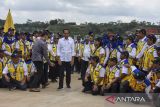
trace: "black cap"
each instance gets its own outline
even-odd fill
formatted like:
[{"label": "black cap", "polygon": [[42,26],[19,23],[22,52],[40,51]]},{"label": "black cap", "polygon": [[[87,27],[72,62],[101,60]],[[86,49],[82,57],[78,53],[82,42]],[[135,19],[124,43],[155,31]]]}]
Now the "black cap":
[{"label": "black cap", "polygon": [[144,73],[141,71],[138,72],[134,74],[135,79],[139,80],[140,81],[144,80],[145,78],[145,73]]}]

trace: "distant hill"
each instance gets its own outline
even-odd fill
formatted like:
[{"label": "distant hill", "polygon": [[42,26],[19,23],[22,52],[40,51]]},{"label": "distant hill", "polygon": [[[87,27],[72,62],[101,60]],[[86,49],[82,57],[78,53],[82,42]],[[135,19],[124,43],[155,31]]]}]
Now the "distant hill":
[{"label": "distant hill", "polygon": [[[62,19],[54,19],[56,20],[51,20],[48,22],[42,22],[38,21],[36,22],[32,22],[32,20],[27,20],[27,22],[23,24],[15,24],[16,30],[16,31],[21,32],[21,31],[26,32],[32,32],[36,30],[41,30],[46,29],[50,30],[50,31],[55,33],[60,32],[65,28],[70,29],[72,35],[79,35],[79,34],[83,36],[88,34],[89,31],[93,31],[95,34],[99,35],[103,33],[106,33],[108,29],[114,29],[112,30],[116,33],[119,33],[121,35],[125,35],[127,33],[131,33],[135,31],[136,29],[143,28],[150,28],[159,29],[160,26],[150,22],[143,21],[141,22],[134,20],[129,23],[124,23],[121,21],[114,22],[102,23],[85,23],[78,25],[74,22],[64,23],[66,22]],[[0,26],[3,26],[4,24],[4,20],[1,20],[0,18]]]}]

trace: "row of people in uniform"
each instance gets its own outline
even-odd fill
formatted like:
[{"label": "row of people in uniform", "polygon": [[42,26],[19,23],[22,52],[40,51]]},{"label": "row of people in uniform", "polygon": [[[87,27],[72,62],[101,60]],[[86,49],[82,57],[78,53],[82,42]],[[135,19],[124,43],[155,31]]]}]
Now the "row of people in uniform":
[{"label": "row of people in uniform", "polygon": [[[81,71],[82,75],[84,75],[86,70],[87,69],[83,70],[83,66],[89,64],[85,64],[89,62],[88,58],[93,55],[96,56],[98,56],[100,60],[100,64],[104,66],[106,66],[108,63],[108,59],[116,57],[118,62],[121,61],[120,56],[121,56],[121,52],[126,51],[130,52],[129,53],[129,64],[133,65],[132,64],[132,62],[135,60],[137,63],[134,65],[137,67],[144,72],[145,72],[146,76],[148,74],[151,67],[153,63],[153,60],[158,56],[155,43],[156,43],[157,37],[156,39],[155,35],[150,35],[146,36],[146,31],[143,29],[141,29],[136,35],[136,39],[131,36],[127,37],[125,41],[124,39],[123,42],[125,42],[125,45],[118,45],[115,47],[113,47],[111,43],[111,46],[110,44],[103,47],[102,40],[101,38],[98,38],[94,40],[94,43],[92,43],[88,37],[86,38],[84,43],[79,43],[79,42],[75,44],[76,49],[75,49],[78,54],[77,57],[79,59],[79,63],[81,60],[81,66],[82,64]],[[79,45],[79,49],[78,47]],[[84,76],[83,77],[84,79]]]},{"label": "row of people in uniform", "polygon": [[[109,64],[109,59],[112,58],[116,58],[118,62],[122,61],[120,57],[123,51],[128,51],[129,53],[129,63],[131,66],[134,60],[135,60],[138,62],[134,65],[141,70],[146,74],[148,74],[150,69],[153,64],[153,59],[154,61],[155,57],[158,57],[156,50],[154,47],[156,41],[156,37],[154,35],[146,36],[146,31],[143,29],[138,32],[137,32],[136,36],[138,41],[135,45],[134,41],[135,41],[132,37],[128,37],[126,41],[126,47],[116,46],[118,47],[113,47],[112,45],[108,46],[102,47],[102,40],[99,38],[98,38],[94,40],[92,36],[86,37],[84,43],[78,43],[78,41],[75,45],[75,51],[78,57],[78,58],[81,62],[81,77],[84,84],[86,72],[89,65],[89,60],[90,56],[98,56],[98,57],[100,61],[99,63],[104,67]],[[49,44],[48,47],[50,59],[55,62],[57,62],[56,57],[55,57],[57,52],[56,51],[56,43],[55,46],[53,44]],[[14,50],[15,48],[12,49],[10,45],[8,47],[8,44],[12,43],[11,41],[3,39],[5,40],[2,44],[3,50],[5,50],[5,53],[9,55],[11,55],[11,54],[10,50]],[[22,51],[22,58],[24,53],[26,54],[27,53],[23,51],[25,50],[22,48],[26,46],[20,46],[25,44],[24,43],[22,44],[21,45],[19,41],[19,46],[15,45],[16,48]],[[10,29],[8,33],[8,38],[13,37],[13,29]],[[20,40],[21,41],[23,41],[23,37],[25,37],[22,32],[22,36]],[[53,81],[54,81],[56,77],[52,77]],[[29,49],[33,49],[31,45]],[[55,69],[57,69],[58,63]],[[51,66],[50,69],[53,69]]]},{"label": "row of people in uniform", "polygon": [[5,88],[3,87],[7,87],[10,89],[8,90],[13,90],[17,88],[22,90],[26,90],[28,86],[29,88],[31,84],[32,86],[33,74],[37,72],[36,71],[34,64],[33,64],[31,59],[29,58],[25,60],[23,60],[18,52],[18,50],[16,50],[12,53],[11,58],[7,59],[9,58],[5,57],[5,52],[4,50],[0,50],[0,69],[1,67],[0,74],[0,87]]},{"label": "row of people in uniform", "polygon": [[[151,93],[160,93],[160,69],[159,67],[160,63],[160,59],[157,59],[153,61],[152,69],[151,69],[150,73],[146,76],[144,72],[139,69],[135,66],[133,65],[129,65],[128,56],[129,58],[129,54],[126,50],[125,52],[122,52],[121,57],[122,61],[118,62],[116,58],[110,58],[109,60],[109,64],[105,67],[102,66],[98,57],[96,56],[91,57],[90,62],[90,64],[87,70],[83,84],[84,87],[83,92],[90,92],[94,95],[104,95],[107,93],[146,93],[146,94],[151,100]],[[132,62],[135,63],[137,62]]]},{"label": "row of people in uniform", "polygon": [[[27,64],[33,64],[32,61],[31,57],[32,53],[32,48],[34,41],[35,41],[40,38],[40,34],[41,36],[43,32],[36,32],[32,35],[34,36],[29,36],[29,39],[26,38],[28,37],[25,33],[21,33],[15,37],[14,36],[14,29],[12,29],[10,28],[6,34],[2,35],[1,36],[1,41],[2,39],[1,46],[1,54],[2,52],[4,56],[5,57],[1,59],[6,59],[7,61],[5,62],[8,62],[12,60],[12,55],[13,57],[15,52],[16,52],[16,55],[18,52],[18,56],[21,61],[26,63]],[[44,66],[43,68],[44,70],[41,83],[43,88],[48,85],[48,76],[53,81],[55,81],[58,76],[58,67],[56,55],[56,45],[58,42],[58,35],[54,40],[54,44],[51,44],[48,42],[52,40],[48,39],[47,39],[46,43],[48,43],[48,55],[51,61],[55,63],[57,65],[53,67],[49,67],[49,75],[48,72],[48,65],[44,59]],[[2,71],[5,70],[5,64],[4,62],[0,72],[2,78]],[[50,34],[47,32],[45,32],[45,35],[49,35],[47,36],[48,38]],[[25,72],[29,72],[31,71],[30,68],[27,69],[29,70]],[[35,69],[31,70],[34,71],[36,72],[36,70]],[[6,71],[8,70],[9,71],[7,68]],[[10,88],[15,88],[13,87],[12,87]],[[16,51],[14,51],[15,49]],[[29,67],[29,65],[27,66]],[[55,71],[57,72],[54,72]],[[2,86],[3,88],[3,85]]]}]

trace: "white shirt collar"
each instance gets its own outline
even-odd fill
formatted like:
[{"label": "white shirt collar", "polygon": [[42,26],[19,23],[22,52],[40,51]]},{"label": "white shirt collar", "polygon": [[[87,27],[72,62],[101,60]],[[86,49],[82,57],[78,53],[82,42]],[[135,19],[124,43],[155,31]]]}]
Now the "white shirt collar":
[{"label": "white shirt collar", "polygon": [[68,39],[65,39],[65,37],[61,38],[64,40],[70,40],[71,38],[72,37],[68,37]]},{"label": "white shirt collar", "polygon": [[145,41],[146,37],[146,35],[144,38],[140,39],[140,41]]},{"label": "white shirt collar", "polygon": [[132,44],[133,44],[135,43],[131,43],[131,44],[127,46],[130,47],[131,47]]}]

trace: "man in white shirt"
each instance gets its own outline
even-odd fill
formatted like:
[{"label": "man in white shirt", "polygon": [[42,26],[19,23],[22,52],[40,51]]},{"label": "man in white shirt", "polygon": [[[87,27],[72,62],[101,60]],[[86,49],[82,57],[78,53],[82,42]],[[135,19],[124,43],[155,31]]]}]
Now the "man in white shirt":
[{"label": "man in white shirt", "polygon": [[88,68],[89,60],[89,59],[91,55],[91,44],[89,42],[89,36],[87,36],[85,40],[85,43],[82,45],[80,55],[82,60],[81,63],[81,73],[82,83],[84,83],[85,76],[87,68]]},{"label": "man in white shirt", "polygon": [[59,61],[58,62],[60,66],[60,72],[59,77],[60,75],[59,80],[59,85],[58,89],[62,89],[63,88],[64,72],[66,69],[66,82],[67,88],[72,88],[70,87],[71,79],[71,66],[73,66],[74,62],[75,50],[74,41],[70,36],[69,38],[69,33],[70,33],[68,29],[64,29],[63,31],[64,35],[64,37],[60,39],[59,39],[57,47],[57,56],[59,57]]}]

